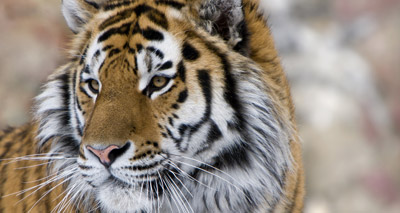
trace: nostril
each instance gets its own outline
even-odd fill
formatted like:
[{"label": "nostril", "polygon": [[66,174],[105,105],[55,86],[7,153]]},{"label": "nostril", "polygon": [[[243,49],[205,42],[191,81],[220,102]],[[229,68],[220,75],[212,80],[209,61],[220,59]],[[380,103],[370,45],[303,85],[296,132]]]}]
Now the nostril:
[{"label": "nostril", "polygon": [[109,166],[114,162],[116,158],[120,157],[125,152],[129,149],[130,145],[130,143],[126,143],[124,146],[120,147],[116,145],[111,145],[102,150],[94,148],[91,146],[89,145],[85,147],[94,154],[104,166],[108,167]]},{"label": "nostril", "polygon": [[111,150],[109,154],[109,158],[112,163],[116,158],[117,158],[121,156],[129,149],[130,145],[129,141],[128,143],[127,143],[123,146],[120,148]]}]

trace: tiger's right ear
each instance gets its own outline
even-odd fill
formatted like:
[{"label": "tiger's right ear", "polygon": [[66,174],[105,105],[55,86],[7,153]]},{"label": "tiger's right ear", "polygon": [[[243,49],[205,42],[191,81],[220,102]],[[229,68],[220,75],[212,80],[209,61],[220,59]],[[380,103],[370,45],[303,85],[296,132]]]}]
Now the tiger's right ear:
[{"label": "tiger's right ear", "polygon": [[86,24],[99,9],[107,0],[62,0],[62,12],[67,23],[70,29],[75,33],[76,33],[80,32],[84,24]]}]

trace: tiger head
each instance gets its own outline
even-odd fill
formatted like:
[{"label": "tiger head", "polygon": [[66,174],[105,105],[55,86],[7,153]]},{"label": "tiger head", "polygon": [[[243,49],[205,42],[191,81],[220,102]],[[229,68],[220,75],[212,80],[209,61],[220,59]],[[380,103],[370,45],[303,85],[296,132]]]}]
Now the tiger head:
[{"label": "tiger head", "polygon": [[290,168],[290,125],[283,109],[276,104],[276,99],[262,76],[262,71],[249,57],[246,26],[241,0],[200,0],[194,1],[146,0],[63,0],[63,12],[69,26],[76,35],[72,49],[70,62],[51,76],[42,93],[37,99],[37,117],[40,125],[38,134],[41,148],[50,143],[49,155],[63,155],[62,160],[53,160],[52,169],[65,179],[67,194],[74,202],[76,208],[91,210],[98,208],[107,212],[178,212],[205,212],[217,207],[223,212],[244,212],[266,203],[273,203],[281,196],[285,172]]}]

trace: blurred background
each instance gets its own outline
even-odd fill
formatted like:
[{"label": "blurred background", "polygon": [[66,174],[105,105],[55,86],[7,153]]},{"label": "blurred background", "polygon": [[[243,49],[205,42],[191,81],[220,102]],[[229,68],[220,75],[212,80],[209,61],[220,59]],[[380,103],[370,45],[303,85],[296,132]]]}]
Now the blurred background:
[{"label": "blurred background", "polygon": [[[400,0],[260,0],[266,12],[286,71],[292,87],[292,95],[296,105],[299,129],[303,142],[307,192],[305,213],[334,213],[338,212],[351,213],[400,212]],[[60,0],[0,0],[0,129],[9,125],[16,126],[22,124],[30,119],[32,99],[39,92],[40,86],[51,72],[65,61],[65,55],[71,35],[60,13]]]}]

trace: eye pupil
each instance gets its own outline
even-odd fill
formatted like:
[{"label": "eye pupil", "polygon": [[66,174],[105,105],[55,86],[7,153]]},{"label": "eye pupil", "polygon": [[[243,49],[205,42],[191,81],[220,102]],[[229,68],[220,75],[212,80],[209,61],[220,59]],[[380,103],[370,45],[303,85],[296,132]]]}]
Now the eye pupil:
[{"label": "eye pupil", "polygon": [[98,93],[99,91],[99,84],[97,80],[93,79],[92,79],[88,81],[89,89],[94,93]]},{"label": "eye pupil", "polygon": [[164,86],[167,82],[167,79],[165,77],[157,76],[158,77],[154,77],[153,80],[153,85],[156,87],[160,87]]}]

